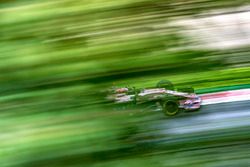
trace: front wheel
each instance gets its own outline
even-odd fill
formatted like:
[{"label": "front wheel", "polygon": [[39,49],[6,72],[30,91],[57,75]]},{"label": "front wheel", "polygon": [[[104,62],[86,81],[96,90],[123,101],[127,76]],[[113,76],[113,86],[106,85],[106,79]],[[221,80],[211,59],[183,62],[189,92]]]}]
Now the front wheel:
[{"label": "front wheel", "polygon": [[179,107],[177,102],[173,101],[165,101],[167,102],[163,102],[162,106],[164,114],[168,116],[173,116],[179,113]]}]

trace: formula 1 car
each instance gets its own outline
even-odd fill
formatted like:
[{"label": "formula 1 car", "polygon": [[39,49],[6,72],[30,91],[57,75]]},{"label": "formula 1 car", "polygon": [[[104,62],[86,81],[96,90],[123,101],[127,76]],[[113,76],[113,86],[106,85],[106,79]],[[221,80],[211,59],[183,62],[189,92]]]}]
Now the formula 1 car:
[{"label": "formula 1 car", "polygon": [[172,116],[178,114],[180,110],[191,111],[200,109],[201,105],[201,98],[197,95],[194,93],[194,89],[191,87],[187,87],[179,89],[175,92],[173,84],[169,81],[165,80],[161,80],[163,81],[158,82],[155,88],[139,89],[128,87],[119,88],[113,89],[112,90],[110,95],[108,95],[108,99],[113,101],[116,103],[132,103],[137,105],[139,104],[152,103],[152,102],[161,107],[164,114],[168,116]]}]

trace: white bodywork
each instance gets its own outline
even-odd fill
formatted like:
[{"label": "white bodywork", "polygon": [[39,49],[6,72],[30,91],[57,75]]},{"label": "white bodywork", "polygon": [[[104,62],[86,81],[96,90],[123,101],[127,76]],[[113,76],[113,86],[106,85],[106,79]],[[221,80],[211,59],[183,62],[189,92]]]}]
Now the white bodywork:
[{"label": "white bodywork", "polygon": [[[145,89],[138,93],[137,98],[139,99],[143,99],[145,97],[149,98],[149,100],[153,100],[159,98],[159,96],[161,96],[165,94],[175,95],[176,96],[180,96],[188,98],[195,98],[196,96],[195,94],[191,94],[180,92],[169,90],[164,89],[166,88],[155,88],[151,89]],[[120,94],[116,94],[111,97],[108,98],[110,99],[114,99],[116,103],[125,103],[130,102],[134,100],[135,95],[128,95],[125,93],[118,93]]]}]

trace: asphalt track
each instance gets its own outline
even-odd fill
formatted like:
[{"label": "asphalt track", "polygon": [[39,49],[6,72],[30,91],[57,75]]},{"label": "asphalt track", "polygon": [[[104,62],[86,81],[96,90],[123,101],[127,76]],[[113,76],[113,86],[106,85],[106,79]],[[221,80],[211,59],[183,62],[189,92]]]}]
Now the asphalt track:
[{"label": "asphalt track", "polygon": [[[235,137],[245,135],[250,137],[250,101],[242,101],[238,102],[233,102],[205,105],[198,111],[182,112],[178,115],[173,117],[167,117],[159,111],[147,115],[146,121],[141,122],[139,127],[146,130],[140,130],[140,136],[145,136],[142,138],[147,138],[147,142],[162,142],[167,143],[170,141],[174,141],[181,142],[180,138],[184,138],[182,136],[194,138],[191,136],[198,136],[205,139],[213,138],[220,135],[220,138],[227,137]],[[145,142],[145,140],[142,141]]]},{"label": "asphalt track", "polygon": [[229,167],[241,166],[246,167],[250,166],[250,101],[242,101],[238,102],[222,103],[202,106],[201,110],[199,111],[187,113],[181,113],[174,117],[165,117],[162,113],[156,112],[152,115],[147,115],[147,121],[142,122],[139,127],[140,129],[135,138],[137,144],[136,148],[139,150],[139,154],[144,154],[144,156],[152,157],[159,157],[166,166],[197,166],[220,167]]},{"label": "asphalt track", "polygon": [[202,106],[201,110],[188,113],[182,113],[178,116],[174,118],[169,119],[164,124],[164,120],[160,121],[159,124],[163,128],[170,134],[179,134],[192,133],[217,130],[235,128],[247,126],[250,126],[250,101],[243,101],[241,102],[235,102],[215,104]]}]

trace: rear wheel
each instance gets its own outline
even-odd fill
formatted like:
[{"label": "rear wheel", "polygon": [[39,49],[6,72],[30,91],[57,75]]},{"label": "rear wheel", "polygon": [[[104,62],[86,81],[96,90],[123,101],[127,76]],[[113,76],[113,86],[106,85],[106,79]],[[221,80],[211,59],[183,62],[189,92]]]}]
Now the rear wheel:
[{"label": "rear wheel", "polygon": [[162,80],[158,82],[156,86],[158,88],[164,88],[168,90],[174,90],[174,86],[173,85],[170,81],[166,80]]},{"label": "rear wheel", "polygon": [[173,116],[179,113],[179,106],[177,102],[173,101],[166,101],[165,103],[164,101],[162,105],[164,114],[168,116]]},{"label": "rear wheel", "polygon": [[183,88],[178,88],[177,91],[187,93],[194,93],[194,89],[191,87],[181,87]]}]

